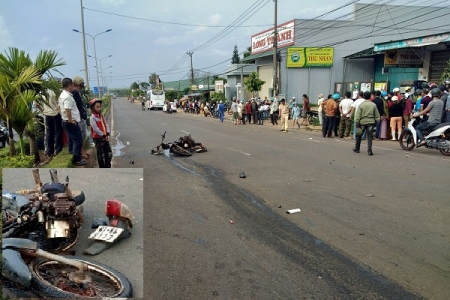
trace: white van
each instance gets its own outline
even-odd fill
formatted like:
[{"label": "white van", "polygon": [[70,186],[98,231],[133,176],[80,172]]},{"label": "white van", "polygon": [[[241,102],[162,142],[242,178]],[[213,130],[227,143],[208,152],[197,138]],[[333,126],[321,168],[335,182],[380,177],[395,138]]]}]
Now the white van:
[{"label": "white van", "polygon": [[146,97],[147,98],[146,105],[147,109],[151,110],[154,109],[161,109],[162,111],[165,101],[165,95],[164,90],[160,89],[155,89],[147,92]]}]

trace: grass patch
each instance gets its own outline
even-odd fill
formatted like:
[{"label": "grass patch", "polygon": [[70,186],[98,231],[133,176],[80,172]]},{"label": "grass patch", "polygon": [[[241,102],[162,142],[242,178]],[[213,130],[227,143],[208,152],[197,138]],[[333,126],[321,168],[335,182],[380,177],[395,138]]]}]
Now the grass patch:
[{"label": "grass patch", "polygon": [[73,155],[68,152],[68,148],[66,146],[62,151],[47,164],[41,167],[48,168],[56,168],[54,169],[61,168],[71,168],[73,167],[72,158]]}]

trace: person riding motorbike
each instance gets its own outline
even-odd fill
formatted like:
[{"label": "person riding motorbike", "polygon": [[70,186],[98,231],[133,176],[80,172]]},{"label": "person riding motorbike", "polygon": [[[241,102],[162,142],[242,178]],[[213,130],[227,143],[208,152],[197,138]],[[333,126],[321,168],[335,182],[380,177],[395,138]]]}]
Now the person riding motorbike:
[{"label": "person riding motorbike", "polygon": [[430,130],[437,125],[441,123],[442,111],[443,111],[444,103],[440,98],[441,94],[441,90],[439,88],[435,88],[431,90],[432,101],[428,104],[427,108],[420,112],[413,114],[413,117],[417,118],[422,115],[429,113],[428,120],[420,124],[416,128],[417,135],[418,141],[417,147],[420,147],[426,144],[425,139],[423,133],[424,130]]}]

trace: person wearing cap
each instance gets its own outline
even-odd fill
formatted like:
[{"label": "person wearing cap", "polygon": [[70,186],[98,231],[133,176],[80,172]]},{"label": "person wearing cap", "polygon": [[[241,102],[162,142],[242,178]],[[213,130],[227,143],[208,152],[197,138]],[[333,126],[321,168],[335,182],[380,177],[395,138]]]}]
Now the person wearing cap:
[{"label": "person wearing cap", "polygon": [[234,121],[235,125],[238,125],[238,101],[240,101],[236,99],[236,100],[232,102],[231,106],[232,114],[233,112],[232,119]]},{"label": "person wearing cap", "polygon": [[[391,105],[389,109],[390,123],[392,139],[393,141],[397,141],[400,134],[402,130],[402,123],[403,107],[399,100],[397,96],[392,96],[391,100],[392,100],[393,104]],[[397,133],[397,139],[396,136],[396,131]]]},{"label": "person wearing cap", "polygon": [[392,92],[393,92],[393,96],[397,96],[398,99],[400,103],[402,99],[402,97],[400,91],[401,90],[397,87],[395,88],[394,88]]},{"label": "person wearing cap", "polygon": [[327,137],[331,138],[332,136],[333,125],[334,125],[336,111],[338,110],[338,105],[336,101],[340,98],[340,94],[334,94],[328,99],[322,103],[323,109],[325,113],[325,121],[323,127],[322,134],[323,132],[323,137]]},{"label": "person wearing cap", "polygon": [[[85,103],[83,102],[81,93],[84,89],[84,82],[83,77],[77,76],[73,78],[74,88],[72,93],[78,109],[79,110],[81,119],[78,125],[80,128],[82,135],[82,147],[81,152],[82,158],[87,158],[91,156],[84,150],[85,144],[87,128],[86,123],[87,117],[87,113]],[[69,149],[71,149],[71,142],[69,139]]]},{"label": "person wearing cap", "polygon": [[89,104],[90,104],[91,114],[90,118],[91,130],[91,135],[95,144],[96,149],[99,168],[111,168],[112,152],[109,142],[110,138],[110,129],[108,124],[105,118],[102,113],[102,101],[98,99],[92,99]]},{"label": "person wearing cap", "polygon": [[[374,126],[380,121],[380,116],[377,108],[375,104],[370,100],[371,93],[367,91],[363,95],[365,100],[359,105],[358,109],[355,114],[355,121],[357,129],[362,130],[362,132],[366,132],[367,138],[367,149],[368,155],[373,155],[372,148],[372,138]],[[355,146],[352,151],[359,154],[361,142],[362,137],[362,133],[356,135],[356,139]]]},{"label": "person wearing cap", "polygon": [[225,108],[225,106],[222,100],[221,99],[218,106],[218,110],[220,122],[223,122],[224,118]]},{"label": "person wearing cap", "polygon": [[292,126],[292,128],[293,130],[296,123],[298,127],[298,129],[300,129],[300,125],[298,121],[298,120],[300,116],[300,108],[297,103],[294,103],[292,108],[291,111],[293,121]]},{"label": "person wearing cap", "polygon": [[72,140],[72,149],[69,148],[69,153],[71,149],[72,156],[73,154],[72,163],[76,166],[81,166],[86,165],[86,161],[82,159],[81,155],[82,143],[82,134],[80,128],[78,124],[81,120],[80,114],[75,101],[72,95],[72,93],[74,86],[72,79],[68,78],[63,78],[62,83],[63,90],[59,97],[58,102],[61,112],[62,122],[62,126],[66,133],[69,139]]},{"label": "person wearing cap", "polygon": [[406,100],[411,94],[411,88],[410,86],[406,86],[405,88],[405,92],[404,94]]},{"label": "person wearing cap", "polygon": [[427,112],[429,115],[428,119],[424,122],[423,122],[416,126],[416,129],[418,140],[417,148],[426,144],[423,133],[424,130],[431,130],[437,125],[441,123],[442,117],[442,112],[444,108],[444,103],[440,98],[441,92],[437,87],[431,91],[432,96],[433,96],[432,100],[426,109],[414,114],[413,117],[417,118],[422,115],[426,116]]},{"label": "person wearing cap", "polygon": [[46,90],[46,95],[40,95],[44,100],[48,99],[47,103],[43,103],[41,110],[44,116],[45,128],[45,141],[46,145],[45,154],[49,157],[56,155],[62,151],[63,145],[63,135],[62,120],[61,115],[59,111],[58,100],[55,93],[51,89]]},{"label": "person wearing cap", "polygon": [[296,103],[296,98],[294,97],[293,96],[289,102],[289,108],[290,112],[289,115],[289,120],[292,116],[292,108],[294,107],[294,103]]},{"label": "person wearing cap", "polygon": [[351,105],[353,104],[353,100],[351,98],[351,94],[350,92],[346,92],[345,97],[339,104],[339,111],[341,115],[339,127],[339,137],[341,138],[350,139],[350,134],[352,117],[351,112]]},{"label": "person wearing cap", "polygon": [[319,94],[318,97],[319,99],[317,104],[318,106],[318,112],[319,122],[322,127],[323,124],[323,111],[322,104],[325,99],[324,100],[323,94]]},{"label": "person wearing cap", "polygon": [[258,123],[259,125],[263,125],[264,115],[263,104],[261,100],[259,99],[257,100],[258,110]]},{"label": "person wearing cap", "polygon": [[410,121],[410,117],[412,113],[414,106],[414,100],[413,94],[410,93],[411,89],[410,87],[405,87],[410,89],[407,90],[410,92],[405,92],[405,97],[403,107],[403,124],[404,128],[407,128],[408,126],[408,122]]},{"label": "person wearing cap", "polygon": [[286,132],[288,132],[288,123],[289,113],[289,109],[288,105],[286,105],[284,97],[282,100],[281,98],[281,104],[280,104],[278,109],[280,113],[281,121],[281,131]]}]

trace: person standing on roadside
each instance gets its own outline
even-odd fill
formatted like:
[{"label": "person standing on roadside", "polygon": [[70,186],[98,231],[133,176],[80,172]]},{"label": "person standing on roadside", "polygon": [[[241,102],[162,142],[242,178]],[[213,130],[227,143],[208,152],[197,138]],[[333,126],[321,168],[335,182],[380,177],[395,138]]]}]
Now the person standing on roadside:
[{"label": "person standing on roadside", "polygon": [[[356,99],[352,105],[352,109],[351,114],[355,114],[356,116],[356,113],[360,104],[364,102],[365,100],[363,97],[363,92],[359,92],[358,95],[358,99]],[[356,123],[354,120],[353,137],[356,141]],[[361,139],[365,139],[365,131],[364,133]],[[370,93],[368,94],[370,95]],[[368,97],[370,98],[370,96]]]},{"label": "person standing on roadside", "polygon": [[[402,130],[402,121],[403,107],[396,95],[395,97],[393,95],[391,99],[393,102],[392,106],[389,109],[390,123],[391,129],[392,141],[397,141],[400,134]],[[397,133],[397,139],[396,136],[396,131]]]},{"label": "person standing on roadside", "polygon": [[235,123],[235,125],[238,125],[238,103],[236,103],[240,100],[237,100],[233,101],[231,105],[231,109],[233,114],[233,119]]},{"label": "person standing on roadside", "polygon": [[374,126],[380,121],[380,116],[377,108],[375,104],[370,100],[371,93],[367,91],[363,95],[365,100],[359,105],[354,118],[357,130],[362,130],[356,137],[355,147],[353,149],[354,153],[359,153],[363,132],[366,132],[367,136],[368,144],[368,155],[373,155],[372,148],[372,138]]},{"label": "person standing on roadside", "polygon": [[301,125],[306,125],[306,126],[310,125],[307,119],[308,115],[308,113],[310,110],[310,104],[308,96],[305,94],[304,93],[302,97],[303,99],[303,119]]},{"label": "person standing on roadside", "polygon": [[68,78],[64,78],[62,81],[63,90],[58,100],[59,106],[61,111],[62,121],[62,126],[66,133],[69,139],[71,139],[73,144],[72,153],[73,154],[72,163],[76,166],[81,166],[86,165],[86,161],[81,159],[82,138],[82,134],[80,128],[77,123],[81,121],[80,114],[77,107],[76,103],[72,95],[72,93],[74,86],[72,79]]},{"label": "person standing on roadside", "polygon": [[248,124],[251,124],[251,100],[248,100],[245,106],[246,115]]},{"label": "person standing on roadside", "polygon": [[[85,144],[87,128],[86,122],[87,118],[87,113],[86,106],[82,99],[81,92],[84,88],[84,81],[82,77],[78,76],[73,78],[74,88],[72,94],[75,101],[80,114],[81,119],[78,125],[80,128],[82,135],[82,145],[81,154],[82,158],[86,159],[90,156],[85,150]],[[69,139],[69,149],[71,149],[71,142]]]},{"label": "person standing on roadside", "polygon": [[300,109],[297,103],[294,103],[294,105],[291,111],[292,115],[293,122],[292,125],[292,129],[294,129],[294,125],[297,124],[298,128],[299,129],[300,129],[300,125],[298,121],[299,119],[300,113]]},{"label": "person standing on roadside", "polygon": [[341,117],[339,127],[339,137],[341,138],[350,139],[351,119],[352,115],[351,114],[351,105],[353,104],[353,100],[349,98],[351,97],[351,92],[346,92],[345,97],[339,104],[339,111],[341,115]]},{"label": "person standing on roadside", "polygon": [[281,120],[281,131],[286,132],[288,132],[288,125],[289,111],[289,107],[285,102],[285,98],[281,99],[281,103],[279,106],[278,110],[280,114]]},{"label": "person standing on roadside", "polygon": [[112,152],[109,142],[110,136],[110,129],[108,124],[102,113],[102,101],[98,99],[92,99],[90,102],[90,108],[92,113],[90,117],[91,131],[91,135],[95,144],[96,149],[99,168],[111,168]]},{"label": "person standing on roadside", "polygon": [[323,98],[323,94],[320,94],[318,95],[319,99],[317,104],[318,106],[318,112],[319,120],[321,127],[323,124],[323,120],[324,122],[323,117],[324,119],[323,115],[323,111],[322,104],[325,99]]},{"label": "person standing on roadside", "polygon": [[278,110],[278,106],[275,103],[274,98],[271,98],[270,109],[270,115],[272,126],[277,125],[278,125],[277,121],[277,117],[276,112]]},{"label": "person standing on roadside", "polygon": [[325,130],[321,131],[323,132],[323,137],[327,137],[331,138],[332,136],[332,132],[335,119],[335,114],[338,108],[338,104],[337,104],[336,100],[340,98],[340,94],[335,94],[329,99],[328,99],[322,103],[323,109],[325,113],[325,119],[324,126]]},{"label": "person standing on roadside", "polygon": [[62,119],[59,110],[58,100],[55,93],[51,90],[49,88],[46,92],[48,96],[48,101],[46,96],[42,94],[42,98],[49,104],[43,104],[42,112],[44,116],[45,125],[46,155],[49,157],[56,155],[62,151],[63,145],[63,136]]},{"label": "person standing on roadside", "polygon": [[[377,109],[380,115],[381,119],[385,118],[384,117],[384,112],[383,101],[381,98],[381,91],[377,90],[376,92],[375,90],[375,99],[374,97],[373,102],[377,107]],[[381,122],[381,121],[377,123],[375,137],[378,140],[380,140]]]},{"label": "person standing on roadside", "polygon": [[220,122],[223,122],[224,118],[225,108],[225,104],[224,106],[222,99],[219,103],[218,108],[218,110]]},{"label": "person standing on roadside", "polygon": [[254,98],[252,98],[251,107],[251,111],[253,122],[253,124],[257,124],[256,123],[258,116],[258,106]]},{"label": "person standing on roadside", "polygon": [[[243,103],[243,99],[242,101],[238,101],[237,108],[238,106],[238,123],[241,124],[243,119],[245,119],[244,116],[243,111],[244,107]],[[243,124],[245,124],[245,120],[243,122]]]}]

